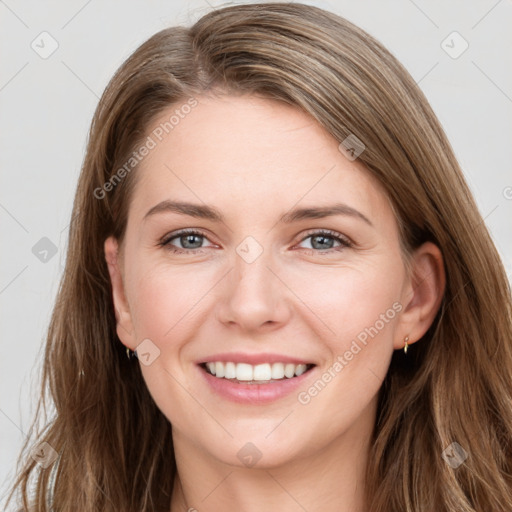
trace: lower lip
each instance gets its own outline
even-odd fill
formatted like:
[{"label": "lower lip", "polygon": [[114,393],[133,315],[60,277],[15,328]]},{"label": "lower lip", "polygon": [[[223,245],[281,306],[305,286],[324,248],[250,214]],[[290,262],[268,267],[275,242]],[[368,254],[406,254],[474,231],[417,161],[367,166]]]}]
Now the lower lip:
[{"label": "lower lip", "polygon": [[299,376],[288,379],[262,384],[246,384],[232,381],[228,379],[215,377],[208,372],[203,368],[199,366],[200,371],[213,390],[222,397],[234,402],[248,404],[259,404],[270,403],[290,394],[300,386],[310,375],[314,367]]}]

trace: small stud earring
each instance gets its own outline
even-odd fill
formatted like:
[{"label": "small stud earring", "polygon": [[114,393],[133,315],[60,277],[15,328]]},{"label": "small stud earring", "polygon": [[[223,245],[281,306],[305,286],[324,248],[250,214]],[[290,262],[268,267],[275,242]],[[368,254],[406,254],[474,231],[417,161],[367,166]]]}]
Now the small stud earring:
[{"label": "small stud earring", "polygon": [[407,354],[408,346],[409,337],[407,335],[404,339],[404,354]]}]

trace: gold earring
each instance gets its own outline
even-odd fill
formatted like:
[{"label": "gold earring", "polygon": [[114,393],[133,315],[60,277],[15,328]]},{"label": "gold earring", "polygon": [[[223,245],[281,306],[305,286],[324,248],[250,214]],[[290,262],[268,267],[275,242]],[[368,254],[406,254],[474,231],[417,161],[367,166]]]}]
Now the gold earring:
[{"label": "gold earring", "polygon": [[407,354],[408,344],[409,338],[407,335],[404,339],[404,354]]},{"label": "gold earring", "polygon": [[131,359],[132,356],[131,351],[127,346],[126,350],[127,358],[130,359]]}]

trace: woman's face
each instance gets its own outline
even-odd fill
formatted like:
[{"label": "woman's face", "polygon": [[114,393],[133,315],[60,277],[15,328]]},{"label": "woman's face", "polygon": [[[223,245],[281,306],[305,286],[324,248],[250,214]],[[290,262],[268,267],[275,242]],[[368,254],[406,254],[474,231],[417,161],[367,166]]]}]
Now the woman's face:
[{"label": "woman's face", "polygon": [[[386,374],[393,350],[402,347],[404,336],[422,336],[408,316],[414,292],[401,257],[397,223],[383,190],[358,161],[341,152],[337,142],[307,115],[286,105],[252,96],[215,98],[200,96],[193,108],[172,107],[154,123],[147,140],[148,153],[140,162],[120,259],[114,266],[116,243],[111,237],[104,243],[113,283],[119,336],[124,344],[137,351],[145,382],[158,407],[172,424],[176,445],[188,446],[210,458],[237,465],[278,465],[293,458],[310,456],[344,438],[353,443],[370,435],[375,419],[377,393]],[[170,125],[163,126],[178,108],[182,114]]]}]

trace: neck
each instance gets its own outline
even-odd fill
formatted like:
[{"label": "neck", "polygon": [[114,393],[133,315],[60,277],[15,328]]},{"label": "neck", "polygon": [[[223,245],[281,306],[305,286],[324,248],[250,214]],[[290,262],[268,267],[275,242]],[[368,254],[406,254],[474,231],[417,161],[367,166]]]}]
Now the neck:
[{"label": "neck", "polygon": [[218,512],[228,510],[242,510],[246,512],[260,512],[264,510],[279,510],[283,512],[300,512],[314,510],[325,512],[365,512],[365,475],[372,432],[375,416],[375,402],[364,415],[346,431],[326,445],[313,447],[308,454],[288,460],[284,463],[263,468],[248,468],[229,465],[210,457],[182,434],[173,432],[177,471],[171,505],[171,512]]}]

